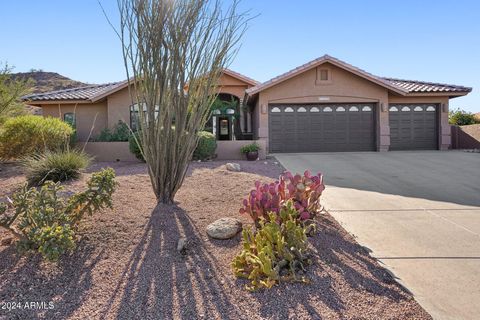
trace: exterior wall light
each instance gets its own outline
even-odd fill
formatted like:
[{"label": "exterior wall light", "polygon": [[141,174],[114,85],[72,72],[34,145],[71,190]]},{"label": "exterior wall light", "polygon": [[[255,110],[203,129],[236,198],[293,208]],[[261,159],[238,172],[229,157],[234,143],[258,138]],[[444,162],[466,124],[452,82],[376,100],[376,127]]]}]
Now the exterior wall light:
[{"label": "exterior wall light", "polygon": [[261,112],[262,114],[266,114],[267,112],[267,108],[265,104],[262,104],[261,107]]}]

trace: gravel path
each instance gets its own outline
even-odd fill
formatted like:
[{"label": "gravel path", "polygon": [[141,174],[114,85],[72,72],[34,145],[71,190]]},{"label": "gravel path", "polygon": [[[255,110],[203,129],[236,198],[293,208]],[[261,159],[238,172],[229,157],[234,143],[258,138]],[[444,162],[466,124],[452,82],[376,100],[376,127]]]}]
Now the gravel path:
[{"label": "gravel path", "polygon": [[[70,256],[63,257],[58,264],[45,263],[37,256],[19,257],[13,245],[0,245],[0,303],[14,302],[45,302],[45,310],[4,310],[0,304],[0,319],[26,319],[35,318],[60,319],[332,319],[432,319],[392,278],[350,235],[346,233],[330,215],[322,214],[318,220],[318,234],[310,239],[317,260],[309,267],[310,285],[283,283],[270,290],[263,290],[251,293],[244,290],[245,281],[236,279],[232,274],[230,262],[241,247],[240,235],[228,241],[210,240],[205,232],[206,226],[218,218],[227,216],[240,218],[244,224],[250,223],[249,218],[239,216],[238,211],[242,199],[252,187],[255,180],[272,181],[284,170],[270,159],[267,164],[263,162],[240,162],[243,172],[226,172],[223,162],[193,163],[185,182],[178,194],[176,206],[156,206],[144,164],[96,163],[89,171],[108,165],[115,168],[120,186],[114,197],[115,208],[88,218],[83,225],[78,249]],[[11,191],[25,179],[14,166],[3,167],[0,173],[0,198]],[[184,257],[176,251],[176,243],[181,236],[188,237],[187,252]],[[79,181],[68,184],[68,189],[82,189],[87,178],[87,174]],[[48,309],[48,302],[53,302],[54,309]],[[8,236],[0,231],[0,238]]]}]

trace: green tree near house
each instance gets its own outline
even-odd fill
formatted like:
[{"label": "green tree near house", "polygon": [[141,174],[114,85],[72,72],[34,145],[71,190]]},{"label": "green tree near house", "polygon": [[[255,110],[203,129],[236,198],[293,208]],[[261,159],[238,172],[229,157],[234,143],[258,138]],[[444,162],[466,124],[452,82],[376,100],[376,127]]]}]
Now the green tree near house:
[{"label": "green tree near house", "polygon": [[458,125],[458,126],[475,124],[480,122],[477,118],[476,120],[474,113],[468,112],[459,108],[456,109],[452,110],[449,113],[449,123],[453,125]]},{"label": "green tree near house", "polygon": [[0,125],[9,117],[21,115],[26,113],[25,104],[21,101],[21,97],[26,94],[31,86],[31,80],[16,80],[12,78],[12,73],[13,68],[6,64],[0,68]]}]

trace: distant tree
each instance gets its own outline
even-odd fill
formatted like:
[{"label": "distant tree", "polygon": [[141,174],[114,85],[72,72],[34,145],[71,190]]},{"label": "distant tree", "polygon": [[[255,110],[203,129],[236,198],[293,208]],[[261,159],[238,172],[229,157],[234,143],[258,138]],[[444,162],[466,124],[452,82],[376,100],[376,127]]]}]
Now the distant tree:
[{"label": "distant tree", "polygon": [[13,79],[11,74],[12,68],[6,64],[0,68],[0,124],[4,122],[6,118],[23,114],[26,112],[24,103],[20,99],[23,95],[27,93],[31,85],[31,80],[19,80]]},{"label": "distant tree", "polygon": [[132,100],[142,106],[144,112],[139,112],[139,141],[147,166],[152,186],[158,202],[171,204],[184,179],[188,166],[199,140],[198,131],[203,128],[210,115],[210,108],[216,97],[216,87],[222,71],[231,61],[238,47],[237,45],[245,29],[247,20],[245,14],[238,11],[238,0],[234,0],[227,4],[219,0],[118,0],[120,15],[120,28],[118,32],[121,39],[126,70],[132,86]]},{"label": "distant tree", "polygon": [[459,108],[458,108],[449,112],[449,123],[453,125],[468,125],[478,123],[480,123],[475,117],[473,113],[465,111]]}]

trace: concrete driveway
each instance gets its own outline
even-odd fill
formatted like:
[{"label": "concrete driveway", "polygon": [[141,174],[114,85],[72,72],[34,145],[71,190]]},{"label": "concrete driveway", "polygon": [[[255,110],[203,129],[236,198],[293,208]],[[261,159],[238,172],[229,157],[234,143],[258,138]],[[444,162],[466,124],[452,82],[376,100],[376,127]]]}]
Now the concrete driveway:
[{"label": "concrete driveway", "polygon": [[398,277],[399,282],[411,291],[422,306],[436,319],[478,319],[480,315],[480,153],[426,151],[422,152],[349,153],[285,154],[275,155],[284,167],[293,172],[302,172],[307,169],[324,173],[327,186],[322,200],[327,209],[347,230],[356,236],[359,243],[371,250],[373,255]]}]

